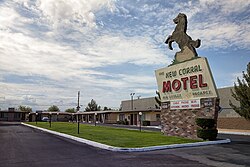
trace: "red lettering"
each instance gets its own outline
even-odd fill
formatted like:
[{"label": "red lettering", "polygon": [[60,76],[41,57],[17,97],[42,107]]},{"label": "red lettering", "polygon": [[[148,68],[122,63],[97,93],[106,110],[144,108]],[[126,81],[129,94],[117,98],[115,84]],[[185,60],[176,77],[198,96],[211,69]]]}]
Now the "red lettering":
[{"label": "red lettering", "polygon": [[188,77],[183,77],[185,78],[181,78],[181,80],[183,83],[183,89],[186,90],[187,88],[187,83]]},{"label": "red lettering", "polygon": [[199,74],[199,86],[200,88],[205,87],[207,87],[207,83],[203,83],[203,78],[202,74]]},{"label": "red lettering", "polygon": [[172,83],[172,88],[176,91],[178,91],[181,87],[181,82],[179,80],[175,79]]},{"label": "red lettering", "polygon": [[190,88],[192,89],[196,89],[198,87],[197,84],[197,79],[196,81],[197,77],[196,75],[194,76],[190,76]]},{"label": "red lettering", "polygon": [[163,88],[162,92],[164,93],[167,92],[171,92],[171,82],[169,81],[165,82],[164,80],[163,84]]},{"label": "red lettering", "polygon": [[204,82],[202,74],[198,74],[200,75],[195,75],[188,77],[184,77],[179,80],[177,79],[173,80],[173,82],[169,81],[164,81],[163,83],[163,87],[162,92],[164,93],[168,92],[172,92],[172,88],[175,91],[179,91],[183,86],[183,90],[187,90],[189,85],[190,89],[194,89],[206,87],[208,86],[208,84]]}]

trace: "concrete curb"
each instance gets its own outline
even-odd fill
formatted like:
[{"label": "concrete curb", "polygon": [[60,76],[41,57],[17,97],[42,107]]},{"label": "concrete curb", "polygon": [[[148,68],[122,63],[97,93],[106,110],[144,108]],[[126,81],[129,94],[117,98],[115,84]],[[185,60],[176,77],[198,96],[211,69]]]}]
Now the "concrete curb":
[{"label": "concrete curb", "polygon": [[155,146],[150,147],[134,148],[125,148],[115,147],[103,144],[85,139],[84,139],[66,134],[65,134],[42,128],[27,124],[23,123],[20,124],[33,128],[41,130],[45,132],[46,132],[63,137],[77,141],[88,145],[103,149],[111,151],[122,152],[141,152],[159,150],[176,148],[191,147],[193,147],[202,146],[218,144],[230,143],[232,141],[229,139],[214,141],[198,142],[194,143],[176,144],[169,145]]},{"label": "concrete curb", "polygon": [[227,131],[229,132],[224,131],[220,131],[217,133],[222,134],[227,134],[240,135],[249,135],[250,137],[250,133],[248,132],[231,132]]}]

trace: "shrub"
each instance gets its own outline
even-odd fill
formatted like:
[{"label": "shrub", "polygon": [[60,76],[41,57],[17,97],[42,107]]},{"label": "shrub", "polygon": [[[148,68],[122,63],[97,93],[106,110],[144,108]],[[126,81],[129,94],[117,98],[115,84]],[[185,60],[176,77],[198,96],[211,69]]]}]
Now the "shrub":
[{"label": "shrub", "polygon": [[127,119],[125,117],[124,125],[129,125],[129,123]]},{"label": "shrub", "polygon": [[129,125],[129,123],[126,119],[124,122],[124,125]]},{"label": "shrub", "polygon": [[215,140],[217,138],[218,130],[216,129],[197,129],[197,135],[198,137],[204,139],[202,140],[207,140],[207,139],[211,141],[211,140]]},{"label": "shrub", "polygon": [[201,128],[197,128],[197,137],[202,138],[204,140],[215,140],[217,138],[218,130],[216,128],[216,123],[214,119],[208,118],[197,118],[196,120],[196,124]]},{"label": "shrub", "polygon": [[210,129],[215,127],[215,120],[210,118],[197,118],[196,120],[196,124],[202,128],[205,129]]},{"label": "shrub", "polygon": [[143,126],[150,126],[150,121],[144,120],[142,123]]},{"label": "shrub", "polygon": [[123,124],[120,122],[123,122],[119,120],[118,122],[117,120],[117,124]]},{"label": "shrub", "polygon": [[117,124],[125,125],[129,125],[129,123],[126,119],[125,121],[119,120],[121,121],[117,121]]}]

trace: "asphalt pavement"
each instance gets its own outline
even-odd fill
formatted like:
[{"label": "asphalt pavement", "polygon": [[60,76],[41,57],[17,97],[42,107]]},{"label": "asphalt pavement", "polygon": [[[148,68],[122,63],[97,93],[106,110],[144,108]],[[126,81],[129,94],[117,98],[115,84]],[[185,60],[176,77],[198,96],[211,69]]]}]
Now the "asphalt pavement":
[{"label": "asphalt pavement", "polygon": [[164,166],[173,167],[199,167],[216,166],[237,167],[250,166],[250,136],[226,135],[221,135],[220,138],[231,138],[233,143],[227,144],[188,148],[171,149],[158,151],[131,153],[122,153],[103,150],[67,139],[60,137],[27,127],[23,126],[18,123],[0,123],[0,141],[1,145],[0,150],[0,167],[22,167],[26,166],[33,167],[47,166],[60,167],[86,167],[107,167],[128,167],[132,166],[139,167],[160,167]]}]

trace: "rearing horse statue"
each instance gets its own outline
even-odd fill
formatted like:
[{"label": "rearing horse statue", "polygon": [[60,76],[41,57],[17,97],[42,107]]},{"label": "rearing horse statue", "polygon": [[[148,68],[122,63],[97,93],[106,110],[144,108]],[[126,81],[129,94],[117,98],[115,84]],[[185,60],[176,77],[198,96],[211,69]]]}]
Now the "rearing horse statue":
[{"label": "rearing horse statue", "polygon": [[[192,38],[186,34],[187,28],[187,17],[185,14],[181,13],[179,13],[177,17],[172,21],[176,24],[177,24],[173,33],[166,39],[165,43],[168,44],[169,48],[169,49],[173,50],[172,46],[172,42],[176,42],[181,50],[181,51],[176,53],[175,57],[177,60],[177,56],[184,53],[185,49],[187,50],[186,47],[190,50],[193,54],[191,57],[196,57],[198,56],[195,49],[199,47],[201,43],[201,40],[199,39],[195,40],[197,41],[192,40]],[[187,58],[185,59],[189,59],[191,58]]]}]

